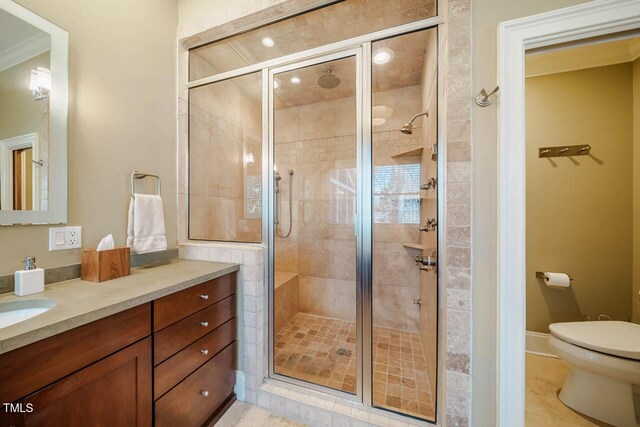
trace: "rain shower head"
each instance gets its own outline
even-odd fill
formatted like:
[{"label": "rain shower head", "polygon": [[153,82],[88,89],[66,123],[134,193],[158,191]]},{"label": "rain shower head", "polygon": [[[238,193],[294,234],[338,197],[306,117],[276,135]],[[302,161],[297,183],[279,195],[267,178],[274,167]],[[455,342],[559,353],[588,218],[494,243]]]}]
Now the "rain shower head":
[{"label": "rain shower head", "polygon": [[413,132],[413,123],[418,117],[423,116],[427,116],[428,118],[428,110],[427,112],[419,113],[413,116],[413,117],[408,123],[404,124],[400,130],[403,134],[407,134],[411,135]]},{"label": "rain shower head", "polygon": [[332,73],[334,72],[330,69],[327,69],[325,74],[318,78],[317,82],[320,87],[326,89],[331,89],[335,88],[340,85],[341,79]]}]

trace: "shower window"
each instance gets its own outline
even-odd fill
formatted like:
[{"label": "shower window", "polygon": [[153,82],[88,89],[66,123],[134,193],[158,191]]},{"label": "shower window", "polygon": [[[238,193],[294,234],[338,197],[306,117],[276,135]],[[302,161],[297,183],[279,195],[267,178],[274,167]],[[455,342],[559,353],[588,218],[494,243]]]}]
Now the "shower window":
[{"label": "shower window", "polygon": [[419,192],[420,182],[420,163],[411,163],[409,164],[377,166],[374,170],[374,223],[381,223],[418,224],[420,219],[420,196]]},{"label": "shower window", "polygon": [[189,89],[189,238],[196,240],[211,240],[245,242],[261,242],[262,192],[262,140],[256,135],[261,135],[262,120],[261,109],[262,102],[260,72]]},{"label": "shower window", "polygon": [[401,1],[377,0],[351,0],[340,2],[318,9],[216,42],[190,50],[190,80],[194,80],[246,66],[361,35],[403,24],[436,16],[436,0],[405,0]]}]

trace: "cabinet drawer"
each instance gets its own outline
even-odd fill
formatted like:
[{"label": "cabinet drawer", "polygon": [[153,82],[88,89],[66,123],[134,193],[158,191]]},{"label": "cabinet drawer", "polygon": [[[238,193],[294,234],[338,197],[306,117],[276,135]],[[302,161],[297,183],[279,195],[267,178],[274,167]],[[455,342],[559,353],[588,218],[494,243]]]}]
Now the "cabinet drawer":
[{"label": "cabinet drawer", "polygon": [[154,365],[158,364],[179,351],[191,344],[235,316],[235,296],[230,296],[202,310],[197,312],[186,318],[154,334],[155,339],[154,344]]},{"label": "cabinet drawer", "polygon": [[151,331],[151,304],[145,304],[76,328],[12,351],[0,356],[0,402],[11,402],[21,398],[68,375],[149,335]]},{"label": "cabinet drawer", "polygon": [[156,400],[177,384],[235,340],[236,336],[236,322],[235,318],[228,321],[159,365],[154,370],[154,397]]},{"label": "cabinet drawer", "polygon": [[164,328],[235,293],[236,277],[236,273],[232,273],[170,295],[164,297],[154,301],[154,332]]},{"label": "cabinet drawer", "polygon": [[211,419],[226,401],[233,396],[233,389],[235,382],[235,342],[223,350],[157,401],[155,407],[155,423],[156,427],[166,426],[170,427],[179,426],[187,427],[194,426],[201,426]]}]

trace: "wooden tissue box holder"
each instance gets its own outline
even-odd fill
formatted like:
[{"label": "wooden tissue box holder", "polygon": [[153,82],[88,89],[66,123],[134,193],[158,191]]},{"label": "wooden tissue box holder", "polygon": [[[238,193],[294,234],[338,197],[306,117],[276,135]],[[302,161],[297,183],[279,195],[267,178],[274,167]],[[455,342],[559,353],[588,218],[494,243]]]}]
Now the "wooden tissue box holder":
[{"label": "wooden tissue box holder", "polygon": [[130,275],[130,248],[126,247],[120,247],[109,250],[100,251],[84,249],[82,250],[81,273],[81,279],[93,282],[102,282]]}]

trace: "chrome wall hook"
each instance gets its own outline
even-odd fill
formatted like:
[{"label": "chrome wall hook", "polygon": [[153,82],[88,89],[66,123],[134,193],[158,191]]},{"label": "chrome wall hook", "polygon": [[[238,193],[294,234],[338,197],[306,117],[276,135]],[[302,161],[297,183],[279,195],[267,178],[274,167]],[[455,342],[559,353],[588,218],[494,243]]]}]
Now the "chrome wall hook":
[{"label": "chrome wall hook", "polygon": [[481,107],[485,107],[492,104],[494,99],[493,95],[495,95],[498,91],[500,86],[496,86],[494,90],[489,93],[487,93],[486,89],[483,88],[480,93],[475,99],[476,104]]}]

